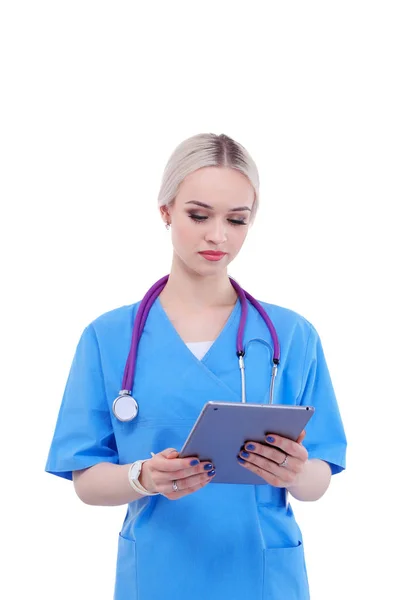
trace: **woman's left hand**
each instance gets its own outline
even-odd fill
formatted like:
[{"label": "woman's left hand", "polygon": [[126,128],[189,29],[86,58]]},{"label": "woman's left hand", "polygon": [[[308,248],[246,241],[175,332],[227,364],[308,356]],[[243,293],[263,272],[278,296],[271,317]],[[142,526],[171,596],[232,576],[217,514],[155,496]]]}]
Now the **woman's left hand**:
[{"label": "woman's left hand", "polygon": [[272,434],[268,434],[265,439],[266,445],[251,441],[248,441],[238,455],[239,462],[243,467],[248,469],[263,478],[266,482],[275,487],[283,487],[288,488],[296,483],[303,470],[308,458],[308,453],[302,442],[306,436],[304,429],[296,442],[278,435]]}]

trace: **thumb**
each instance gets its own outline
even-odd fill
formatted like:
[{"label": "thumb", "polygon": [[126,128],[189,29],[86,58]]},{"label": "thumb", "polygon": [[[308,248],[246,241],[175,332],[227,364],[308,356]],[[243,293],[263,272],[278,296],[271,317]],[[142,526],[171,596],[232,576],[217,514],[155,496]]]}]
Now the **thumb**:
[{"label": "thumb", "polygon": [[179,457],[179,452],[175,450],[171,450],[173,451],[169,453],[167,457],[169,459],[174,459]]},{"label": "thumb", "polygon": [[179,454],[176,449],[172,448],[168,448],[159,453],[159,455],[165,458],[176,458]]},{"label": "thumb", "polygon": [[297,438],[297,443],[300,444],[301,444],[304,439],[306,435],[306,434],[305,430],[303,430],[300,435],[298,439]]}]

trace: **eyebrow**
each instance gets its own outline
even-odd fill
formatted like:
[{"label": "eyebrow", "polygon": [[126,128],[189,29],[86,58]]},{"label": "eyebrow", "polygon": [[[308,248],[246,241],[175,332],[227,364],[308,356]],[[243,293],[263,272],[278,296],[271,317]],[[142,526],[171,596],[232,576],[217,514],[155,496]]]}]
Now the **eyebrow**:
[{"label": "eyebrow", "polygon": [[[208,209],[213,210],[215,209],[211,206],[207,204],[197,201],[189,201],[184,204],[192,204]],[[243,207],[239,207],[231,209],[227,212],[232,212],[247,211],[251,212],[250,208],[246,206],[241,206]]]}]

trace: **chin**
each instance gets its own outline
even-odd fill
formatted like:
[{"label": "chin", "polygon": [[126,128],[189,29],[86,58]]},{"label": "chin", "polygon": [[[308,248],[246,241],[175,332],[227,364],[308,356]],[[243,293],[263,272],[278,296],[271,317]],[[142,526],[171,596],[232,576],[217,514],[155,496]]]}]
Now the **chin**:
[{"label": "chin", "polygon": [[212,262],[201,265],[192,265],[194,266],[190,269],[194,271],[199,275],[205,277],[213,277],[218,276],[222,274],[226,274],[228,262],[224,260],[220,262],[224,263],[223,264],[216,262]]}]

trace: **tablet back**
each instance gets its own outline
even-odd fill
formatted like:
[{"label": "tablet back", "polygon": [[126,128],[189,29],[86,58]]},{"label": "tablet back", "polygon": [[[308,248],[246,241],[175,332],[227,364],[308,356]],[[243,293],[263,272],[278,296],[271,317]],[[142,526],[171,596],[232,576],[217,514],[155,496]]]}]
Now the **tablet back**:
[{"label": "tablet back", "polygon": [[314,407],[308,406],[278,405],[217,402],[207,402],[204,407],[190,433],[180,453],[181,457],[197,457],[201,460],[208,460],[215,465],[216,474],[211,483],[266,484],[262,478],[238,464],[237,457],[243,445],[248,441],[255,441],[266,444],[265,439],[265,434],[278,434],[293,440],[297,439],[314,412]]}]

